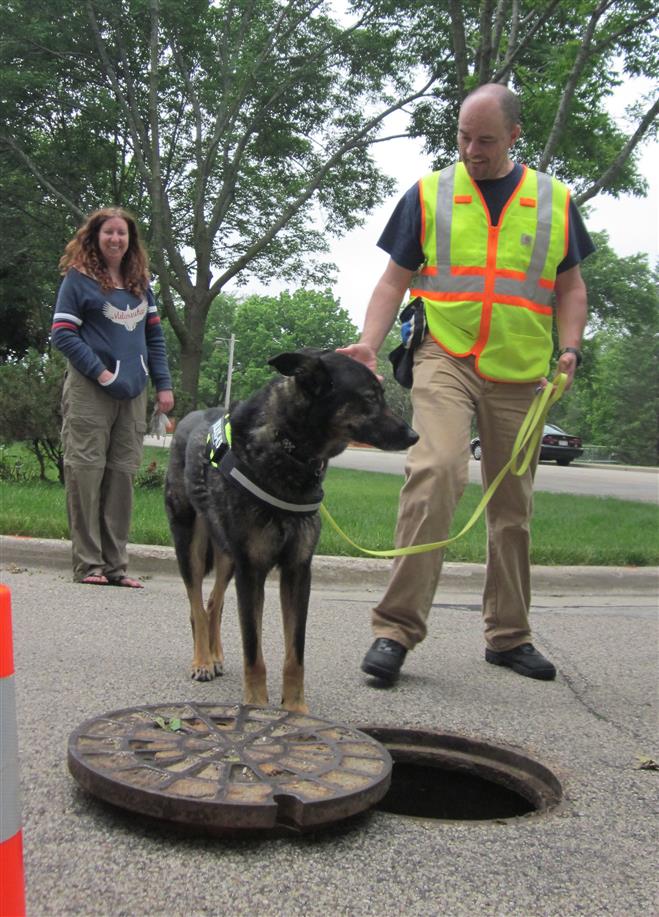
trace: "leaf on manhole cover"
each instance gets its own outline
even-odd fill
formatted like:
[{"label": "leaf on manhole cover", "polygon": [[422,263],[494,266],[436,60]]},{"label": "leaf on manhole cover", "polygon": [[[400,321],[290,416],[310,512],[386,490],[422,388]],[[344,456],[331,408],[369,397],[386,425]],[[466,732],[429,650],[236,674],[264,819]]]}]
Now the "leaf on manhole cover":
[{"label": "leaf on manhole cover", "polygon": [[636,768],[646,770],[659,770],[659,763],[647,756],[641,755],[637,755],[637,761]]},{"label": "leaf on manhole cover", "polygon": [[174,718],[167,720],[159,716],[155,718],[155,722],[158,727],[165,730],[174,732],[182,730],[182,722],[180,718]]}]

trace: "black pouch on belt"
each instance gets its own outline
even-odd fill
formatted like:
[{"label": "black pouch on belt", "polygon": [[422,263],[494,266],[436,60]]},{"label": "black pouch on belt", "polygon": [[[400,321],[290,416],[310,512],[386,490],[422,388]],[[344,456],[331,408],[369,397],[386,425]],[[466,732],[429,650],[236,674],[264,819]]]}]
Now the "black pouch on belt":
[{"label": "black pouch on belt", "polygon": [[413,355],[415,350],[421,343],[426,335],[427,329],[424,304],[422,298],[418,297],[406,305],[400,314],[399,319],[401,323],[401,335],[402,343],[390,353],[388,357],[393,367],[393,374],[396,381],[404,387],[410,389],[413,383]]}]

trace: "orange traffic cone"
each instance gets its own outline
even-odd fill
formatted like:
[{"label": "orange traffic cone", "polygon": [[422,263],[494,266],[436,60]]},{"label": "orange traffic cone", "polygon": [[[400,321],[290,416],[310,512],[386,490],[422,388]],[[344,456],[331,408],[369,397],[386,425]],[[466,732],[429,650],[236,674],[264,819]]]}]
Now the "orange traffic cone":
[{"label": "orange traffic cone", "polygon": [[13,655],[11,609],[11,593],[7,586],[0,584],[0,917],[22,917],[25,913],[25,895],[18,759],[18,750]]}]

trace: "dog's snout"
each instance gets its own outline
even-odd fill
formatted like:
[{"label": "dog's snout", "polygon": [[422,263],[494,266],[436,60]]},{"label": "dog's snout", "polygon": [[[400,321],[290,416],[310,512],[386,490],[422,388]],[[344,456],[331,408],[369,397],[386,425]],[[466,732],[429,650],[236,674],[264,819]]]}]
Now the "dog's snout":
[{"label": "dog's snout", "polygon": [[394,451],[405,450],[416,443],[419,437],[415,430],[401,418],[387,410],[375,420],[361,426],[354,439],[387,451]]},{"label": "dog's snout", "polygon": [[392,450],[405,450],[415,444],[419,439],[419,435],[413,428],[401,420],[398,434],[390,438],[391,445],[383,447]]},{"label": "dog's snout", "polygon": [[419,439],[419,435],[412,427],[408,426],[406,433],[407,433],[407,446],[409,447],[417,443]]}]

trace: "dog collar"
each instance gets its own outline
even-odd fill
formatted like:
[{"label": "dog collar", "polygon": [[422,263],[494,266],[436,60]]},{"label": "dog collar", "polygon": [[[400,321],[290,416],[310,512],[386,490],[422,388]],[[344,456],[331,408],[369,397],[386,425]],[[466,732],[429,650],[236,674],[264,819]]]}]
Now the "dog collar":
[{"label": "dog collar", "polygon": [[226,479],[246,490],[261,501],[282,511],[300,514],[312,514],[318,511],[324,495],[320,488],[311,496],[314,502],[306,503],[298,503],[285,501],[269,493],[250,480],[245,467],[238,463],[231,449],[231,428],[229,415],[225,415],[212,425],[207,436],[206,454],[210,465],[220,471]]}]

